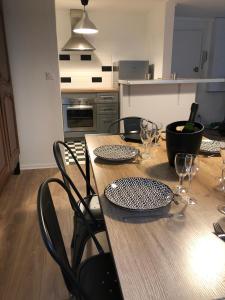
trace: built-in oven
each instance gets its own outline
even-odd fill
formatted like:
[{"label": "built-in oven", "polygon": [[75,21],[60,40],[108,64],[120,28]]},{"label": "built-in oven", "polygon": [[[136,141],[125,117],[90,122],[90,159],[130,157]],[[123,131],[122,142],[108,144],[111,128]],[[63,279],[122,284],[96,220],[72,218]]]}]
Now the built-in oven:
[{"label": "built-in oven", "polygon": [[65,137],[80,136],[85,132],[96,132],[97,127],[95,98],[91,97],[79,97],[73,98],[69,97],[65,97],[63,100],[63,113],[64,131]]}]

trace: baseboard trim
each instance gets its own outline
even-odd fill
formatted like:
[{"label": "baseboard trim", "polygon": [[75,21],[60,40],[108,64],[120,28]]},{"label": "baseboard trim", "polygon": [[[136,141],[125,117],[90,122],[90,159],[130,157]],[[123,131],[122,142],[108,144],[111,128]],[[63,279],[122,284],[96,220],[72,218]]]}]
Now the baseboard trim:
[{"label": "baseboard trim", "polygon": [[38,169],[56,168],[57,168],[57,167],[56,163],[50,163],[48,164],[21,164],[21,170],[25,170]]}]

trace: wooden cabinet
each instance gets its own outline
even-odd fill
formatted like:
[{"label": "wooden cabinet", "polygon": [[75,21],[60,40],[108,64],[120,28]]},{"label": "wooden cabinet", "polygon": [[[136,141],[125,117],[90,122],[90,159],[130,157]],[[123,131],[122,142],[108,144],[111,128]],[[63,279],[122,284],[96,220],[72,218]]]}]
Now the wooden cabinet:
[{"label": "wooden cabinet", "polygon": [[16,170],[18,173],[19,169],[19,146],[17,132],[16,120],[14,103],[13,96],[8,59],[4,27],[2,12],[1,0],[0,1],[0,65],[0,192],[3,187],[9,176],[12,173]]},{"label": "wooden cabinet", "polygon": [[9,160],[9,165],[11,170],[14,170],[15,167],[18,162],[19,149],[18,142],[17,132],[16,121],[14,104],[12,95],[6,95],[2,98],[3,110],[3,120],[5,125],[6,135],[7,152]]},{"label": "wooden cabinet", "polygon": [[6,146],[4,133],[3,128],[3,118],[1,106],[0,107],[0,190],[1,188],[5,182],[9,174],[9,168],[7,156],[7,151]]},{"label": "wooden cabinet", "polygon": [[[108,129],[110,125],[111,124],[116,120],[118,119],[118,115],[116,114],[112,114],[114,115],[103,115],[100,117],[98,117],[97,124],[97,131],[100,133],[108,133]],[[115,133],[114,134],[118,133],[118,126],[113,126],[111,133]]]},{"label": "wooden cabinet", "polygon": [[[118,94],[116,93],[98,93],[97,96],[97,132],[100,133],[107,133],[110,125],[111,124],[118,119],[119,119],[119,107]],[[118,126],[113,126],[111,133],[118,133]]]}]

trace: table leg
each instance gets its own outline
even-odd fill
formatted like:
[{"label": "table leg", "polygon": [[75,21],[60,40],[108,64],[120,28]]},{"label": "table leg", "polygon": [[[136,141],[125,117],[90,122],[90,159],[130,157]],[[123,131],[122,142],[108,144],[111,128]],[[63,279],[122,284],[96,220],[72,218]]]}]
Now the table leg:
[{"label": "table leg", "polygon": [[90,194],[90,164],[88,151],[86,146],[85,154],[86,170],[86,180],[87,178],[86,185],[86,195],[89,196]]}]

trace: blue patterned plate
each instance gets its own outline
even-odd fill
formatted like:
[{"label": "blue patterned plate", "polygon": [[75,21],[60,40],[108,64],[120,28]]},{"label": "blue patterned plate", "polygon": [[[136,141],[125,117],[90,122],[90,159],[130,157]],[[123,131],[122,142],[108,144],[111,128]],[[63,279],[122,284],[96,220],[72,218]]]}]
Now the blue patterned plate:
[{"label": "blue patterned plate", "polygon": [[139,210],[143,211],[155,209],[167,206],[171,202],[173,198],[173,192],[168,186],[161,182],[152,179],[139,177],[130,177],[126,178],[122,178],[114,181],[106,187],[105,191],[105,195],[110,202],[124,208],[134,210]]},{"label": "blue patterned plate", "polygon": [[104,160],[111,161],[124,161],[133,159],[138,154],[138,150],[135,148],[130,146],[124,145],[104,145],[97,148],[93,151],[96,156]]},{"label": "blue patterned plate", "polygon": [[225,147],[225,142],[214,140],[203,140],[200,147],[200,152],[204,153],[205,151],[205,153],[218,154],[220,153],[220,146]]}]

